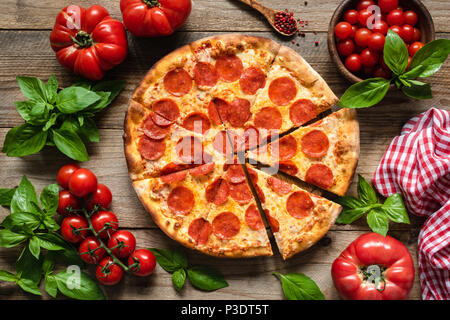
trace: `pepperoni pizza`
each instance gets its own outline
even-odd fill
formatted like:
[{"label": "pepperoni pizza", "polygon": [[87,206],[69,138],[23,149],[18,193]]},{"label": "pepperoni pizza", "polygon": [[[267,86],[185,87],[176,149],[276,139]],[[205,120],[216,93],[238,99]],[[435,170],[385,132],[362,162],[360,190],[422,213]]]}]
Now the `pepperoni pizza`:
[{"label": "pepperoni pizza", "polygon": [[[333,106],[337,99],[322,78],[294,51],[266,38],[233,34],[201,39],[175,50],[154,65],[134,93],[125,120],[125,153],[130,176],[140,200],[155,222],[166,234],[186,246],[211,255],[229,257],[244,257],[272,255],[272,248],[265,226],[270,225],[284,259],[310,246],[326,233],[338,214],[340,206],[262,172],[256,167],[251,168],[244,164],[246,157],[271,166],[279,165],[281,170],[308,182],[340,194],[346,193],[357,159],[358,128],[356,120],[350,111],[342,111],[339,116],[330,116],[334,121],[316,119],[320,114]],[[332,186],[324,170],[308,170],[308,166],[327,166],[333,174]],[[275,145],[282,159],[273,158]],[[326,136],[326,140],[313,131],[320,131]]]}]

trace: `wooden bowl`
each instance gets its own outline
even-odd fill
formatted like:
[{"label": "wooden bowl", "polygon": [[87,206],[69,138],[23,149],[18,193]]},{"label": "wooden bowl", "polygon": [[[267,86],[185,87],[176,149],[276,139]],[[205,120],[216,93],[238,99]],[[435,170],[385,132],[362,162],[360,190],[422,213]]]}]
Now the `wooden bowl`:
[{"label": "wooden bowl", "polygon": [[[338,53],[336,45],[336,38],[334,33],[334,29],[337,23],[342,22],[345,11],[352,9],[356,9],[356,5],[361,0],[343,0],[335,11],[331,19],[329,26],[327,43],[328,41],[328,48],[332,59],[341,74],[348,80],[353,83],[361,82],[363,79],[352,73],[346,68],[342,59]],[[435,39],[435,30],[433,21],[429,12],[423,4],[418,0],[400,0],[399,3],[405,11],[410,9],[415,11],[418,15],[419,21],[415,27],[418,27],[421,32],[421,42],[426,43]]]}]

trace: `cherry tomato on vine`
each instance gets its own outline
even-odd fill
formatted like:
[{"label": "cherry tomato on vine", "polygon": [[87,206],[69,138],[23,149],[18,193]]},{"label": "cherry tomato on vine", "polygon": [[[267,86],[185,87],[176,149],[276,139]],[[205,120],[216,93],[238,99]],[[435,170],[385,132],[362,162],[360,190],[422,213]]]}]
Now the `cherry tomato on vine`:
[{"label": "cherry tomato on vine", "polygon": [[78,249],[79,254],[81,259],[85,262],[89,264],[95,264],[101,261],[105,257],[106,253],[105,249],[101,247],[99,240],[93,236],[90,236],[82,241]]},{"label": "cherry tomato on vine", "polygon": [[396,9],[391,11],[390,11],[386,18],[387,22],[390,26],[395,25],[399,25],[399,26],[404,24],[404,14],[402,10]]},{"label": "cherry tomato on vine", "polygon": [[354,52],[355,46],[354,42],[350,39],[345,39],[343,40],[339,40],[337,44],[337,49],[340,55],[343,56],[347,56]]},{"label": "cherry tomato on vine", "polygon": [[360,71],[361,67],[361,63],[360,59],[359,54],[352,54],[348,56],[345,61],[345,65],[348,70],[352,72],[356,72]]},{"label": "cherry tomato on vine", "polygon": [[80,197],[84,197],[91,193],[96,191],[97,187],[97,178],[93,172],[88,169],[80,168],[73,173],[70,177],[69,182],[69,188],[70,192],[76,196]]},{"label": "cherry tomato on vine", "polygon": [[96,269],[96,277],[99,282],[105,285],[114,285],[120,282],[123,276],[124,270],[118,264],[114,263],[113,259],[108,256],[102,260],[99,264]]},{"label": "cherry tomato on vine", "polygon": [[87,237],[88,233],[88,224],[87,220],[83,217],[76,215],[72,215],[63,219],[62,223],[60,228],[61,234],[66,241],[73,243],[77,243],[81,241]]},{"label": "cherry tomato on vine", "polygon": [[125,258],[129,257],[131,253],[135,250],[136,246],[136,240],[133,234],[126,230],[120,230],[113,234],[108,241],[108,248],[110,248],[115,256],[119,258]]},{"label": "cherry tomato on vine", "polygon": [[59,169],[59,170],[57,174],[57,182],[63,189],[67,189],[68,187],[70,177],[76,170],[80,169],[80,166],[76,164],[68,164],[63,166]]},{"label": "cherry tomato on vine", "polygon": [[63,216],[67,216],[71,213],[69,209],[74,209],[76,210],[81,208],[81,205],[80,200],[67,190],[61,190],[63,191],[59,191],[59,200],[57,210],[58,213]]},{"label": "cherry tomato on vine", "polygon": [[112,199],[112,194],[110,190],[106,185],[102,184],[99,183],[95,192],[90,195],[86,198],[86,209],[91,210],[95,209],[94,208],[96,204],[97,205],[101,208],[106,209],[111,205]]},{"label": "cherry tomato on vine", "polygon": [[409,46],[408,50],[409,56],[412,57],[425,45],[421,42],[414,42]]},{"label": "cherry tomato on vine", "polygon": [[404,12],[404,23],[409,25],[414,26],[418,21],[418,17],[417,13],[411,10],[407,10],[409,11]]},{"label": "cherry tomato on vine", "polygon": [[135,275],[144,277],[149,275],[153,273],[156,265],[156,260],[154,254],[150,250],[144,249],[138,249],[133,252],[128,259],[128,266]]},{"label": "cherry tomato on vine", "polygon": [[119,224],[117,216],[111,211],[99,211],[91,216],[91,222],[94,229],[98,234],[99,238],[106,238],[112,235],[118,230]]},{"label": "cherry tomato on vine", "polygon": [[343,39],[345,39],[351,36],[352,32],[352,26],[347,22],[339,22],[335,27],[335,34],[338,38]]},{"label": "cherry tomato on vine", "polygon": [[382,12],[388,12],[393,10],[397,8],[398,6],[398,0],[379,0],[378,2],[378,6],[379,6]]}]

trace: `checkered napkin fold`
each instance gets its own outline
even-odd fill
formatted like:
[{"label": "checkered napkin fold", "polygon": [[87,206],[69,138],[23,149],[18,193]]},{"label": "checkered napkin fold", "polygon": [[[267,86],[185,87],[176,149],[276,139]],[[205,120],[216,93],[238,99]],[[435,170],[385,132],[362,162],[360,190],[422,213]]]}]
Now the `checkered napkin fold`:
[{"label": "checkered napkin fold", "polygon": [[430,300],[439,299],[450,300],[450,111],[433,108],[409,120],[402,129],[400,135],[394,138],[382,159],[373,177],[374,187],[385,197],[398,192],[402,194],[407,208],[413,214],[427,218],[419,234],[418,247],[418,255],[419,273],[423,299]]}]

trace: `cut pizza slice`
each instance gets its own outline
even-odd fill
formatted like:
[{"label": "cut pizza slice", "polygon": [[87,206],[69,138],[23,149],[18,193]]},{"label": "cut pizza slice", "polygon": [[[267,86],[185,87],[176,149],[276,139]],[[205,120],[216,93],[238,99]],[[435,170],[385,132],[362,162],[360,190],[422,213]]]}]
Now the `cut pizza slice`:
[{"label": "cut pizza slice", "polygon": [[283,137],[259,148],[248,152],[249,161],[253,164],[257,162],[267,165],[291,175],[295,176],[304,181],[341,196],[345,194],[350,184],[357,165],[359,154],[359,128],[355,109],[342,109],[308,126],[302,127]]},{"label": "cut pizza slice", "polygon": [[336,219],[342,210],[341,206],[322,197],[313,194],[295,185],[282,180],[257,169],[247,168],[250,174],[258,197],[264,211],[267,221],[270,226],[279,250],[284,260],[287,259],[300,252],[310,247],[323,237],[334,223]]}]

